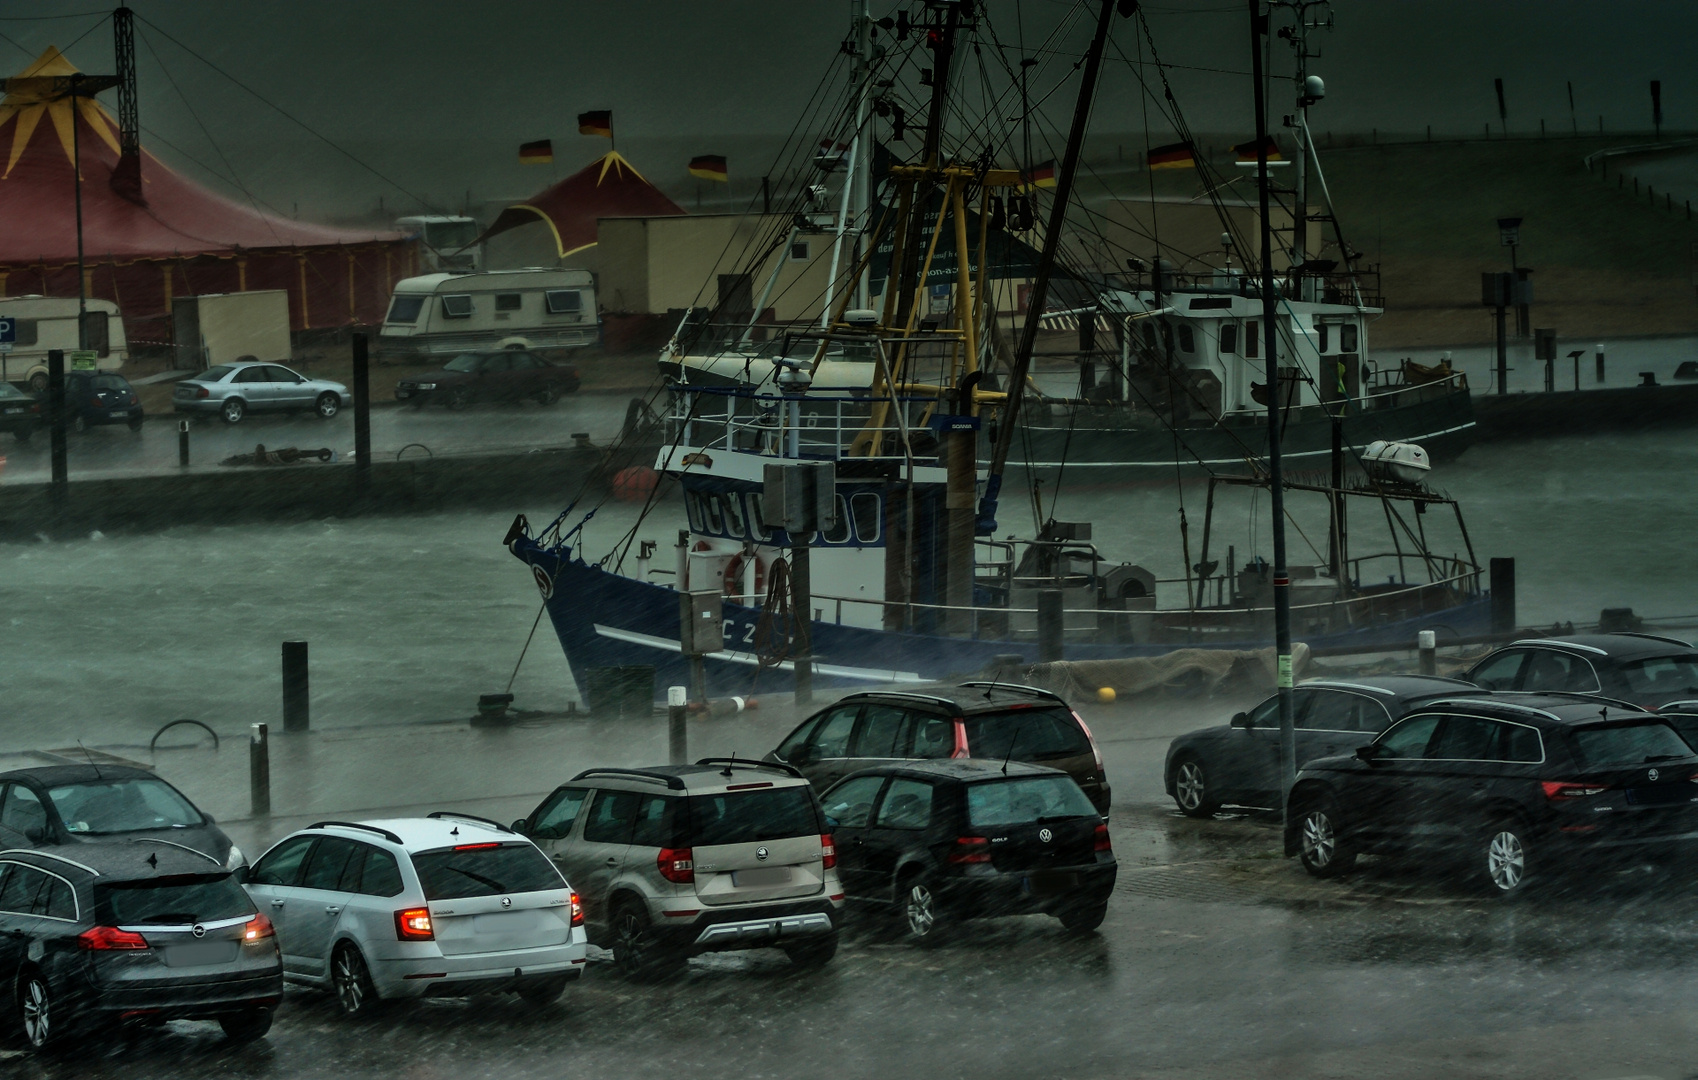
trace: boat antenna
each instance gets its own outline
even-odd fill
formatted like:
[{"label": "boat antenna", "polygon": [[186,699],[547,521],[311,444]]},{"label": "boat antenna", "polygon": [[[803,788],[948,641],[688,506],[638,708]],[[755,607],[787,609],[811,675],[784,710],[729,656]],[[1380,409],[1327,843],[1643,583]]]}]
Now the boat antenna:
[{"label": "boat antenna", "polygon": [[1027,315],[1008,380],[1006,405],[998,422],[997,435],[985,486],[976,517],[975,530],[978,535],[993,535],[996,529],[996,510],[1005,467],[1011,447],[1042,314],[1066,216],[1112,18],[1118,4],[1123,15],[1131,15],[1137,5],[1127,0],[1101,0],[1097,27],[1085,59],[1080,88],[1044,237],[1044,242],[1030,288]]},{"label": "boat antenna", "polygon": [[1269,213],[1269,141],[1267,129],[1263,51],[1270,27],[1270,12],[1263,9],[1262,0],[1248,0],[1257,152],[1257,184],[1260,215],[1261,283],[1265,348],[1268,422],[1268,472],[1273,558],[1272,571],[1282,794],[1290,791],[1295,778],[1296,744],[1294,724],[1289,570],[1287,566],[1281,443],[1281,409],[1284,397],[1277,355],[1279,299],[1276,295],[1272,259],[1273,244]]}]

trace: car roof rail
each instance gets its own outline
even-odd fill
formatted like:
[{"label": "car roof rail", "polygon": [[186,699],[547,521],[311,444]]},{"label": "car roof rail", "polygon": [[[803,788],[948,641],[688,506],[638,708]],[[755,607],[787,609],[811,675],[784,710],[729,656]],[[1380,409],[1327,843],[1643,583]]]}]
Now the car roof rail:
[{"label": "car roof rail", "polygon": [[335,820],[325,820],[309,825],[308,829],[317,829],[339,827],[375,833],[382,836],[389,841],[398,845],[404,846],[405,842],[396,834],[384,828],[367,824]]},{"label": "car roof rail", "polygon": [[953,700],[944,696],[909,692],[878,689],[859,692],[856,697],[873,695],[904,698],[920,700],[943,705],[949,708],[959,710],[959,704]]},{"label": "car roof rail", "polygon": [[1597,647],[1574,642],[1540,638],[1517,639],[1509,644],[1513,646],[1527,646],[1531,645],[1570,650],[1601,656],[1609,656],[1608,651]]},{"label": "car roof rail", "polygon": [[1612,636],[1626,636],[1663,642],[1687,648],[1694,648],[1691,642],[1669,636],[1629,631],[1614,631]]},{"label": "car roof rail", "polygon": [[1064,705],[1068,704],[1062,696],[1052,691],[1027,684],[1018,683],[1000,680],[969,680],[956,684],[964,688],[973,688],[1008,689],[1027,692],[1054,700]]},{"label": "car roof rail", "polygon": [[1538,696],[1560,697],[1581,703],[1597,702],[1606,706],[1622,708],[1642,712],[1652,711],[1643,706],[1624,700],[1600,694],[1562,690],[1534,690],[1530,691],[1492,691],[1494,695],[1520,694]]},{"label": "car roof rail", "polygon": [[160,838],[148,837],[131,838],[131,843],[155,843],[180,849],[203,858],[221,867],[224,865],[218,859],[204,852],[189,846]]},{"label": "car roof rail", "polygon": [[657,771],[623,768],[602,767],[584,770],[572,778],[575,781],[598,776],[606,776],[645,780],[664,784],[669,790],[684,790],[686,786],[682,778],[678,776]]},{"label": "car roof rail", "polygon": [[710,757],[699,759],[695,764],[699,766],[725,765],[727,775],[732,767],[764,768],[776,770],[798,779],[805,779],[804,774],[794,766],[782,763],[740,758],[733,756],[728,757]]},{"label": "car roof rail", "polygon": [[514,833],[511,828],[494,820],[476,815],[457,811],[433,811],[426,815],[429,819],[447,819],[462,820],[487,826],[504,833]]},{"label": "car roof rail", "polygon": [[50,859],[76,867],[95,876],[101,876],[99,871],[88,865],[65,856],[37,849],[14,849],[0,849],[0,856],[8,856],[27,855]]}]

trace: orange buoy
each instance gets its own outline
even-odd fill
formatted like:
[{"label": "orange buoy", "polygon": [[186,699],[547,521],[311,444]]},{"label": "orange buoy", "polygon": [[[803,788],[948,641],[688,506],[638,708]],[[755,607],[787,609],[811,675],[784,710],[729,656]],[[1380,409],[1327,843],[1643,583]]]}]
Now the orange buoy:
[{"label": "orange buoy", "polygon": [[653,492],[658,484],[658,474],[651,467],[638,465],[624,468],[615,473],[612,482],[613,495],[618,500],[624,502],[637,502],[646,500]]}]

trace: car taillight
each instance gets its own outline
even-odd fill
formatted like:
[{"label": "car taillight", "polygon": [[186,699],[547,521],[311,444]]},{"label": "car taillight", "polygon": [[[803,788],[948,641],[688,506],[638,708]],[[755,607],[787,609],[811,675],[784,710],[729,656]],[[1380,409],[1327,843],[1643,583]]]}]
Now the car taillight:
[{"label": "car taillight", "polygon": [[837,863],[834,839],[831,834],[822,834],[820,838],[822,846],[822,868],[827,869],[834,869]]},{"label": "car taillight", "polygon": [[674,883],[694,883],[693,857],[691,848],[662,848],[657,855],[657,868],[663,878]]},{"label": "car taillight", "polygon": [[434,935],[430,912],[426,907],[396,911],[395,917],[398,940],[434,940]]},{"label": "car taillight", "polygon": [[195,392],[195,398],[206,398],[210,396],[209,388],[204,387],[196,387]]},{"label": "car taillight", "polygon": [[960,836],[955,839],[956,848],[947,856],[947,862],[954,864],[981,864],[991,862],[988,839],[982,837]]},{"label": "car taillight", "polygon": [[1086,736],[1092,750],[1096,769],[1100,775],[1105,773],[1104,761],[1100,750],[1095,742],[1094,736],[1082,717],[1075,711],[1070,710],[1072,717]]},{"label": "car taillight", "polygon": [[570,896],[570,902],[571,916],[570,925],[576,927],[584,925],[585,919],[580,895],[573,891]]},{"label": "car taillight", "polygon": [[81,949],[93,951],[128,950],[145,950],[149,948],[147,941],[141,934],[109,926],[95,926],[79,934],[77,939]]},{"label": "car taillight", "polygon": [[256,913],[254,917],[245,924],[243,939],[246,942],[254,942],[275,936],[274,926],[267,916],[262,913]]},{"label": "car taillight", "polygon": [[1094,835],[1094,851],[1099,852],[1112,852],[1112,844],[1106,823],[1098,823],[1095,828]]},{"label": "car taillight", "polygon": [[1541,787],[1547,799],[1555,801],[1575,798],[1596,796],[1609,790],[1608,786],[1596,783],[1553,781],[1542,781]]},{"label": "car taillight", "polygon": [[139,399],[137,395],[131,392],[128,396],[128,403],[132,405],[139,403]]}]

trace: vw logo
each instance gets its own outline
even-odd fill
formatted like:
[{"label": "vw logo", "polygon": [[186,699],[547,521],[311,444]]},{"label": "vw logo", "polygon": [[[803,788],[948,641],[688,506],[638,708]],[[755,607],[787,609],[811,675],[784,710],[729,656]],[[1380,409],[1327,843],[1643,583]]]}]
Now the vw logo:
[{"label": "vw logo", "polygon": [[1659,776],[1659,770],[1653,768],[1648,771],[1647,777],[1649,781],[1656,781]]},{"label": "vw logo", "polygon": [[206,930],[204,926],[200,924],[196,924],[192,926],[191,931],[192,935],[196,938],[201,938],[205,936]]},{"label": "vw logo", "polygon": [[510,908],[512,902],[510,897],[502,897],[499,904],[504,908]]},{"label": "vw logo", "polygon": [[1039,838],[1042,842],[1049,843],[1053,838],[1053,832],[1048,828],[1042,828],[1039,832]]},{"label": "vw logo", "polygon": [[755,856],[758,860],[765,861],[769,856],[769,851],[764,845],[755,849]]}]

